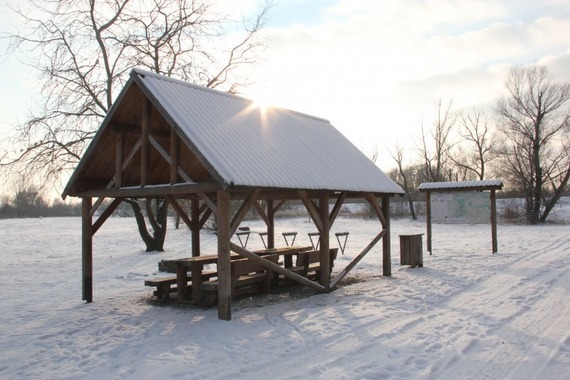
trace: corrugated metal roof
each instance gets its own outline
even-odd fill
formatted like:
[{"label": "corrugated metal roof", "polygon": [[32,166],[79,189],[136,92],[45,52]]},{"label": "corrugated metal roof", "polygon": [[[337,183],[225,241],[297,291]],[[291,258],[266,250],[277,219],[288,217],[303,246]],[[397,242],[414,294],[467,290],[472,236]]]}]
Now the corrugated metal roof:
[{"label": "corrugated metal roof", "polygon": [[493,188],[498,189],[502,188],[503,184],[501,180],[497,179],[487,179],[489,180],[473,181],[447,182],[432,182],[422,183],[417,189],[421,191],[434,190],[445,190],[449,191],[456,190],[464,190],[471,189],[475,190],[480,189],[489,189]]},{"label": "corrugated metal roof", "polygon": [[168,115],[200,152],[223,180],[229,185],[302,189],[356,191],[402,194],[402,190],[367,157],[326,120],[281,108],[268,108],[265,113],[249,99],[206,88],[152,73],[136,69],[130,75],[140,75],[140,81]]}]

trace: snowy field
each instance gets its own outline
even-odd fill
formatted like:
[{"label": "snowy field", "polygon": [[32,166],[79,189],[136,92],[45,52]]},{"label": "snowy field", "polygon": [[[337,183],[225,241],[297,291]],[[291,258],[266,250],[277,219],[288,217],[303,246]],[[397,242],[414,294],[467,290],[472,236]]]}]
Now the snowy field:
[{"label": "snowy field", "polygon": [[[382,277],[380,244],[352,271],[344,285],[328,295],[297,290],[243,299],[233,304],[231,322],[217,320],[217,310],[186,306],[159,306],[149,301],[152,290],[143,285],[145,278],[156,275],[159,259],[188,256],[189,231],[169,229],[165,253],[145,253],[133,219],[111,218],[94,237],[94,302],[86,305],[81,299],[80,218],[76,218],[0,220],[0,379],[164,379],[168,378],[237,379],[557,379],[570,378],[570,226],[566,223],[540,226],[498,225],[499,254],[491,255],[490,225],[434,225],[433,257],[424,253],[424,267],[415,269],[399,265],[399,234],[425,232],[424,222],[392,221],[392,278]],[[349,231],[347,252],[336,260],[335,271],[345,266],[379,230],[378,221],[365,219],[338,219],[331,232]],[[305,218],[278,220],[278,243],[282,245],[281,231],[299,231],[298,243],[309,244],[307,233],[314,230]],[[214,235],[203,233],[204,252],[215,252]],[[248,248],[262,248],[259,236],[252,236]],[[247,222],[254,232],[263,230],[260,222]]]}]

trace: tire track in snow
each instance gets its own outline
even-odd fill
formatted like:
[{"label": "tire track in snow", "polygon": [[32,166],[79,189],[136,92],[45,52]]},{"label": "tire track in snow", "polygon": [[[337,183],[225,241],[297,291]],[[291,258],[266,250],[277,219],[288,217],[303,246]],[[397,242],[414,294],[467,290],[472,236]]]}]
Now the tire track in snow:
[{"label": "tire track in snow", "polygon": [[[469,340],[459,356],[444,357],[433,365],[430,372],[439,376],[474,378],[486,377],[495,378],[513,377],[513,372],[519,367],[521,358],[541,354],[536,348],[537,342],[549,347],[552,342],[548,342],[552,327],[543,321],[558,320],[567,315],[565,303],[568,296],[569,284],[565,272],[569,259],[566,250],[570,239],[565,238],[535,249],[515,261],[501,265],[497,273],[476,284],[470,292],[461,294],[443,306],[452,309],[467,305],[476,318],[480,328],[480,333]],[[471,361],[478,364],[465,367],[465,360],[458,360],[463,356],[469,356]],[[525,363],[523,377],[529,377],[529,366]],[[475,299],[480,301],[472,304],[469,297],[476,291]],[[492,360],[488,360],[490,350],[493,354]],[[558,358],[560,354],[552,354],[553,358]],[[538,372],[534,375],[540,376],[544,373]],[[476,360],[480,353],[482,360]],[[569,327],[567,317],[565,323]]]}]

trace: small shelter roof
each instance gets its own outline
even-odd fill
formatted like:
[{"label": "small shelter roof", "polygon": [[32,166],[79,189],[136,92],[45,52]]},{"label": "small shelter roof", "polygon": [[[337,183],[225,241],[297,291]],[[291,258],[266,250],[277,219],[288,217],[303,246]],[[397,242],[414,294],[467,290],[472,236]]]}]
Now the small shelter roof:
[{"label": "small shelter roof", "polygon": [[443,192],[464,191],[468,191],[489,190],[493,189],[498,190],[502,189],[503,184],[501,180],[497,179],[487,179],[489,180],[471,181],[447,182],[428,182],[420,184],[418,188],[419,192],[432,191]]},{"label": "small shelter roof", "polygon": [[[64,197],[109,184],[115,173],[114,154],[115,138],[113,132],[136,129],[140,123],[141,103],[146,99],[150,101],[154,110],[151,135],[165,134],[172,128],[184,145],[181,155],[181,168],[195,183],[209,181],[219,184],[220,188],[241,187],[369,192],[387,194],[404,194],[401,189],[327,120],[282,108],[259,108],[252,100],[137,69],[133,69],[129,80],[110,111],[72,176],[63,193]],[[161,170],[160,164],[151,164],[150,180],[148,185],[168,183],[168,166],[166,162]],[[135,175],[125,174],[123,186],[135,186],[140,183]],[[125,141],[125,151],[136,148],[136,140]],[[162,145],[154,141],[154,147]],[[160,161],[160,156],[156,154],[156,161]]]}]

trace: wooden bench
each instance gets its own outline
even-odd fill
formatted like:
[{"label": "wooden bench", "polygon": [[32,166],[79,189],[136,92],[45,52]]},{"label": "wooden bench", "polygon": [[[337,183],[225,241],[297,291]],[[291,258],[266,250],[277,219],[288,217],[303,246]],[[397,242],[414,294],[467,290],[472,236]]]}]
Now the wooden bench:
[{"label": "wooden bench", "polygon": [[[270,289],[272,273],[271,270],[258,263],[246,258],[231,261],[231,291],[232,297],[238,295],[264,293],[268,293]],[[205,281],[201,284],[202,293],[202,303],[210,305],[217,303],[218,295],[218,279]],[[266,256],[265,258],[272,262],[277,263],[278,256]]]},{"label": "wooden bench", "polygon": [[[170,277],[161,277],[145,280],[145,286],[154,287],[158,288],[153,292],[153,296],[155,296],[160,300],[167,300],[170,298],[170,294],[177,292],[177,276],[172,276]],[[217,276],[217,271],[204,271],[202,274],[204,279],[210,279]],[[189,276],[188,281],[188,286],[191,287],[191,279]]]},{"label": "wooden bench", "polygon": [[[310,278],[314,278],[318,279],[320,271],[320,250],[314,250],[312,251],[302,252],[297,255],[296,265],[289,269],[305,277]],[[330,251],[330,269],[332,273],[332,271],[337,254],[339,248],[331,248]]]}]

